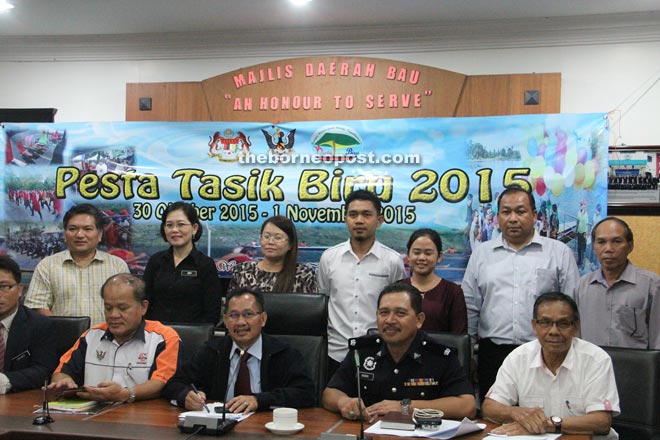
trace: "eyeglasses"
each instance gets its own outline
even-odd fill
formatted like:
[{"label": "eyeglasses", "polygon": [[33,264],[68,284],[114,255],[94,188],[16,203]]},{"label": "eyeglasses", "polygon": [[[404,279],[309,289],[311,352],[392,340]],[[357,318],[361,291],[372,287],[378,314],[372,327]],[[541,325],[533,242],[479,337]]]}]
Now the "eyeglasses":
[{"label": "eyeglasses", "polygon": [[278,234],[272,234],[266,233],[261,235],[261,239],[264,241],[271,241],[271,238],[274,242],[279,243],[283,242],[289,239],[286,235]]},{"label": "eyeglasses", "polygon": [[537,325],[543,329],[550,329],[555,324],[559,330],[566,330],[572,327],[575,322],[570,320],[565,320],[553,321],[545,319],[537,320],[539,319],[535,320]]},{"label": "eyeglasses", "polygon": [[165,229],[169,230],[178,229],[182,229],[188,226],[191,226],[191,223],[177,222],[179,223],[169,223],[165,224]]},{"label": "eyeglasses", "polygon": [[226,314],[226,316],[229,320],[234,321],[238,320],[241,316],[242,317],[247,320],[251,319],[258,315],[259,315],[264,312],[256,312],[249,310],[245,310],[242,312],[231,312]]},{"label": "eyeglasses", "polygon": [[18,285],[19,284],[14,284],[10,285],[6,284],[4,285],[0,285],[0,291],[7,292],[8,292],[12,289]]}]

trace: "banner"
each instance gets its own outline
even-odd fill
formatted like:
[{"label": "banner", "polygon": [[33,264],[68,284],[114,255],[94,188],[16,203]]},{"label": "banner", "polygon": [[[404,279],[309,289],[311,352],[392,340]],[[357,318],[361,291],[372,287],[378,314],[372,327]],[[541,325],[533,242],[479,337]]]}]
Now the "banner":
[{"label": "banner", "polygon": [[[537,228],[541,233],[562,240],[577,252],[576,221],[587,212],[589,226],[607,213],[607,126],[604,114],[485,117],[299,122],[278,124],[219,122],[177,122],[5,124],[1,135],[7,150],[0,185],[6,196],[0,207],[2,230],[0,250],[14,257],[24,269],[30,270],[45,256],[63,250],[62,216],[74,203],[91,202],[103,211],[106,221],[102,248],[125,259],[134,273],[141,273],[150,255],[168,246],[159,235],[160,217],[168,203],[181,200],[196,204],[205,232],[196,247],[216,259],[220,274],[227,276],[236,262],[260,257],[259,233],[262,222],[272,215],[285,215],[295,222],[300,239],[299,261],[316,264],[323,250],[349,238],[343,222],[343,200],[354,189],[368,189],[383,200],[385,222],[377,234],[378,239],[405,256],[407,239],[416,228],[431,227],[442,235],[445,257],[436,269],[440,276],[460,283],[472,248],[498,235],[496,198],[505,187],[517,183],[534,192],[538,210]],[[582,254],[581,271],[591,271],[596,261],[588,247]]]}]

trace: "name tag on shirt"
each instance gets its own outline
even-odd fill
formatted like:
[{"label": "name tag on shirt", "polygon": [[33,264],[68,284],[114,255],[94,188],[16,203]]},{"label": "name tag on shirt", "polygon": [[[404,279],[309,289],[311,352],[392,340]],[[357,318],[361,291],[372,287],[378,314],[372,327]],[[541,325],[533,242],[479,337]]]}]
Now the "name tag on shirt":
[{"label": "name tag on shirt", "polygon": [[360,376],[361,380],[374,381],[375,377],[374,373],[372,373],[360,371]]},{"label": "name tag on shirt", "polygon": [[27,350],[17,355],[10,360],[15,361],[21,361],[25,359],[30,358],[31,354],[30,354],[29,350]]},{"label": "name tag on shirt", "polygon": [[196,277],[197,275],[197,271],[195,270],[181,270],[181,276],[184,277]]}]

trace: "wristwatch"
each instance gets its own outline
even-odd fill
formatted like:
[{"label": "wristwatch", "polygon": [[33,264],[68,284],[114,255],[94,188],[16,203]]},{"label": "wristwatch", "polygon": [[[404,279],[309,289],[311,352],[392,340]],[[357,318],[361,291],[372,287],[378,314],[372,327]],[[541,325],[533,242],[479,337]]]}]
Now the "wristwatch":
[{"label": "wristwatch", "polygon": [[411,402],[411,399],[409,398],[405,398],[400,401],[401,409],[402,414],[408,415]]},{"label": "wristwatch", "polygon": [[124,403],[132,403],[136,400],[136,396],[133,387],[126,387],[129,393],[129,395],[128,399],[125,400]]},{"label": "wristwatch", "polygon": [[551,416],[550,420],[553,424],[555,429],[553,433],[559,434],[561,433],[562,425],[562,418],[558,416]]}]

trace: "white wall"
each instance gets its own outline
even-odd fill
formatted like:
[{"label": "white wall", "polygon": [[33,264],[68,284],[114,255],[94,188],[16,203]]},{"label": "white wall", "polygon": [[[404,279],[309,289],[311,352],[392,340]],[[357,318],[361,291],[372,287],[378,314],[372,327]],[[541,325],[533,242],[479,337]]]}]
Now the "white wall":
[{"label": "white wall", "polygon": [[[652,83],[660,78],[660,42],[504,49],[390,53],[384,48],[377,54],[373,50],[364,55],[417,63],[467,74],[541,73],[560,72],[562,76],[561,113],[609,112],[619,110],[612,123],[610,144],[645,145],[660,145],[660,81],[647,92]],[[0,108],[53,107],[58,109],[56,122],[91,121],[120,121],[125,119],[125,83],[132,82],[198,81],[239,68],[273,60],[273,57],[254,57],[189,60],[37,62],[0,62]]]}]

